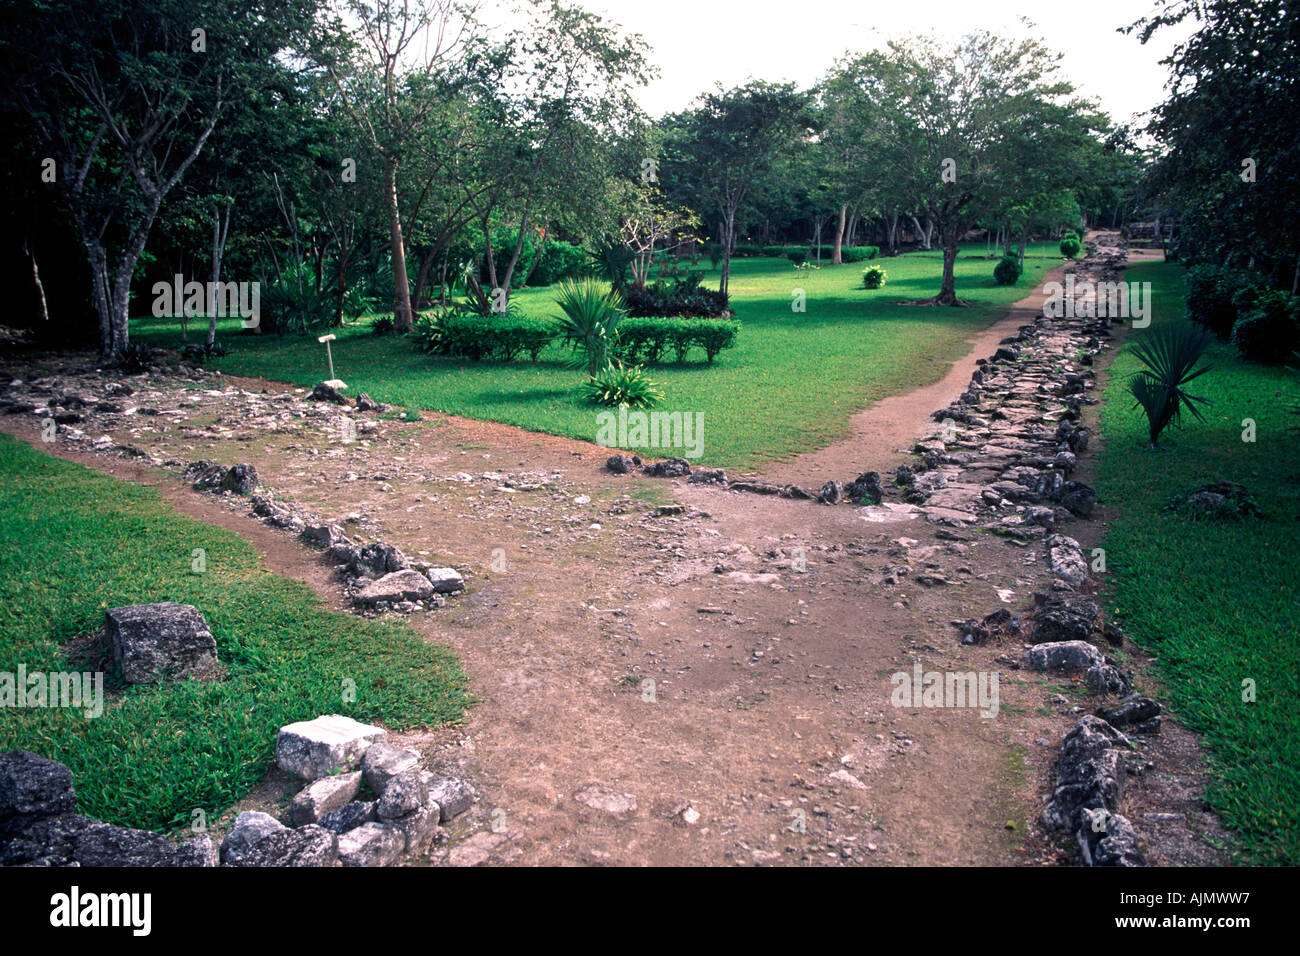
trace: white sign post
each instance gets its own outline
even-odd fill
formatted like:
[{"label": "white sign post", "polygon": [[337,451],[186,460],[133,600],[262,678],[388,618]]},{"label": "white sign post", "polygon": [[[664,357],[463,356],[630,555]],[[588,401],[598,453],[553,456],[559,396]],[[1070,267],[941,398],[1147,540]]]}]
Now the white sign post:
[{"label": "white sign post", "polygon": [[335,375],[330,344],[336,338],[334,334],[329,334],[318,337],[318,342],[322,343],[326,345],[330,374],[330,379],[323,383],[339,390],[343,390],[347,388],[346,384],[335,377]]}]

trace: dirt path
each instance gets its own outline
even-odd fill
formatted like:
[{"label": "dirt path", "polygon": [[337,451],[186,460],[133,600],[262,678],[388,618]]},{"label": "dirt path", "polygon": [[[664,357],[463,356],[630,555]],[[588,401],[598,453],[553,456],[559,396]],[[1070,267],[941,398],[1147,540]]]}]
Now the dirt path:
[{"label": "dirt path", "polygon": [[[1001,340],[1014,335],[1021,326],[1031,323],[1041,312],[1046,296],[1040,284],[1032,293],[1010,306],[1005,315],[968,340],[969,351],[951,365],[944,377],[936,383],[883,399],[855,414],[850,420],[850,435],[844,439],[766,469],[765,476],[781,483],[795,483],[816,489],[830,479],[846,481],[863,472],[890,470],[909,460],[915,443],[933,424],[929,417],[932,412],[947,405],[966,389],[977,360],[986,358],[995,352]],[[1062,280],[1063,270],[1057,267],[1044,274],[1043,283]]]},{"label": "dirt path", "polygon": [[[238,531],[261,550],[272,570],[303,579],[342,609],[337,583],[318,555],[248,516],[246,499],[197,494],[178,481],[165,461],[251,462],[276,497],[465,573],[469,590],[440,610],[407,618],[417,631],[458,651],[480,699],[463,726],[415,736],[434,763],[455,763],[479,790],[475,809],[454,823],[434,862],[546,864],[1017,864],[1066,859],[1035,824],[1060,736],[1080,709],[1072,687],[1018,670],[1019,643],[963,646],[950,622],[1021,604],[1051,581],[1041,560],[1020,542],[944,528],[905,512],[879,513],[607,473],[599,448],[503,426],[444,417],[408,424],[365,416],[359,441],[342,442],[339,411],[303,402],[299,389],[206,377],[197,383],[143,383],[124,403],[137,413],[86,417],[84,441],[39,442],[39,416],[0,416],[0,426],[50,451],[159,488],[179,510]],[[976,709],[893,706],[891,674],[925,670],[1001,672],[999,710],[987,720]],[[103,387],[97,378],[47,372],[50,394]],[[926,389],[908,396],[909,415],[925,415],[943,404]],[[980,336],[977,348],[1027,320],[1023,311]],[[835,467],[839,477],[879,462],[860,457]],[[129,444],[148,464],[123,460],[108,449]],[[5,364],[31,380],[43,366]],[[103,452],[87,447],[101,433]]]}]

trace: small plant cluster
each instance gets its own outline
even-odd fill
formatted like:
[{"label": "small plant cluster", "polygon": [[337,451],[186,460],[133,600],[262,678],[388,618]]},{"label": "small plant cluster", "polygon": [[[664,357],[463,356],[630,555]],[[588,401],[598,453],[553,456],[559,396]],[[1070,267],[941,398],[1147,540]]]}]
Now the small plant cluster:
[{"label": "small plant cluster", "polygon": [[222,344],[215,342],[211,344],[189,344],[184,346],[181,351],[181,356],[183,360],[199,365],[204,364],[208,359],[223,357],[230,354],[230,349]]},{"label": "small plant cluster", "polygon": [[994,268],[994,280],[999,285],[1015,285],[1023,274],[1023,266],[1019,258],[1015,255],[1005,255]]},{"label": "small plant cluster", "polygon": [[1238,521],[1247,518],[1261,518],[1264,514],[1242,484],[1228,481],[1217,481],[1196,486],[1176,492],[1169,497],[1165,510],[1200,520]]},{"label": "small plant cluster", "polygon": [[600,405],[613,406],[626,405],[631,408],[649,408],[657,404],[664,396],[659,384],[650,380],[641,366],[627,366],[616,360],[590,376],[583,387],[588,399]]},{"label": "small plant cluster", "polygon": [[628,288],[623,292],[624,305],[627,315],[635,317],[720,317],[728,310],[728,296],[722,292],[701,287],[703,273],[693,272],[674,280],[660,280],[648,283],[642,288]]},{"label": "small plant cluster", "polygon": [[391,333],[395,327],[395,317],[391,314],[377,316],[373,319],[371,325],[371,331],[377,335],[386,335]]},{"label": "small plant cluster", "polygon": [[1287,361],[1300,346],[1300,300],[1287,292],[1268,288],[1254,272],[1221,265],[1205,264],[1191,267],[1185,274],[1187,310],[1190,318],[1220,339],[1231,342],[1245,358],[1262,363],[1278,364]]},{"label": "small plant cluster", "polygon": [[1061,240],[1059,246],[1060,251],[1063,256],[1069,259],[1077,258],[1083,250],[1083,246],[1081,238],[1078,233],[1074,231],[1069,231]]},{"label": "small plant cluster", "polygon": [[869,266],[863,270],[862,279],[864,288],[869,289],[878,289],[884,286],[887,280],[887,274],[885,269],[880,266]]}]

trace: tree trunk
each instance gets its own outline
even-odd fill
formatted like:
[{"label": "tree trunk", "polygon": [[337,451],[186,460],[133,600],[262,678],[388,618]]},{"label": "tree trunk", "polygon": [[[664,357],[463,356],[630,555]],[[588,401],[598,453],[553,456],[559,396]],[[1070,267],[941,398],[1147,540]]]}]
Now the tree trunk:
[{"label": "tree trunk", "polygon": [[396,180],[396,160],[386,155],[384,159],[384,184],[389,217],[391,250],[395,291],[394,310],[394,328],[401,333],[409,330],[412,323],[410,293],[406,268],[404,242],[399,210]]},{"label": "tree trunk", "polygon": [[209,302],[209,325],[205,344],[211,349],[215,341],[217,319],[214,299],[219,295],[216,284],[221,281],[222,265],[233,203],[233,198],[227,201],[223,223],[221,206],[217,206],[214,218],[213,251],[211,277],[214,291]]},{"label": "tree trunk", "polygon": [[956,233],[954,229],[952,236],[944,238],[943,257],[943,274],[941,290],[934,302],[940,305],[958,305],[955,293],[955,262],[957,257],[958,249]]},{"label": "tree trunk", "polygon": [[839,222],[833,249],[832,264],[837,265],[842,263],[842,256],[843,242],[846,230],[847,216],[847,205],[841,205],[839,213]]},{"label": "tree trunk", "polygon": [[897,234],[899,217],[899,213],[895,210],[892,214],[888,231],[888,240],[889,250],[891,255],[897,250]]},{"label": "tree trunk", "polygon": [[48,321],[49,317],[47,302],[35,255],[29,243],[24,242],[25,249],[28,253],[32,268],[34,283],[38,298],[40,309],[40,316],[44,321]]},{"label": "tree trunk", "polygon": [[719,287],[720,291],[723,295],[728,294],[731,253],[734,243],[734,211],[728,210],[723,221],[724,237],[724,256],[722,264]]}]

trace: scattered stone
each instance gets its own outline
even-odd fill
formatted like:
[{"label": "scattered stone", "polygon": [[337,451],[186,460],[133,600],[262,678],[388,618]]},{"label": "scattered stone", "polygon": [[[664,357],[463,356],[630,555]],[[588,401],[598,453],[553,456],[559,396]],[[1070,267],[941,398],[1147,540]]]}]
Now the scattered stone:
[{"label": "scattered stone", "polygon": [[350,773],[326,776],[308,785],[293,798],[290,805],[290,823],[295,826],[319,822],[323,816],[339,810],[353,801],[359,793],[362,779],[361,770]]},{"label": "scattered stone", "polygon": [[388,822],[405,816],[427,805],[429,797],[429,792],[417,767],[402,772],[392,777],[388,782],[383,791],[377,807],[377,815],[380,821]]},{"label": "scattered stone", "polygon": [[326,401],[338,405],[347,405],[347,400],[337,388],[323,382],[316,385],[308,396],[308,399],[312,401]]},{"label": "scattered stone", "polygon": [[437,834],[440,815],[440,809],[436,804],[428,803],[403,817],[388,821],[388,825],[402,833],[405,839],[405,847],[404,852],[408,855],[421,855],[427,852],[432,841]]},{"label": "scattered stone", "polygon": [[1050,567],[1054,575],[1069,584],[1077,587],[1088,579],[1088,565],[1078,541],[1065,535],[1053,534],[1047,540]]},{"label": "scattered stone", "polygon": [[238,856],[244,854],[257,842],[268,835],[288,829],[276,819],[268,814],[255,811],[247,811],[239,813],[234,825],[221,844],[220,854],[223,861],[230,853]]},{"label": "scattered stone", "polygon": [[616,454],[606,459],[606,468],[610,471],[617,474],[626,474],[630,472],[633,467],[641,467],[642,463],[639,456],[629,456],[622,454]]},{"label": "scattered stone", "polygon": [[354,600],[359,605],[371,607],[381,602],[392,604],[403,601],[429,601],[435,597],[436,591],[429,579],[412,569],[407,569],[390,573],[364,587],[356,593]]},{"label": "scattered stone", "polygon": [[599,810],[617,816],[621,816],[634,812],[637,808],[637,799],[632,795],[613,792],[592,785],[575,794],[574,799],[592,809]]},{"label": "scattered stone", "polygon": [[1115,727],[1123,728],[1128,727],[1138,733],[1159,733],[1160,719],[1163,708],[1157,701],[1143,695],[1131,695],[1112,708],[1101,707],[1097,711],[1097,716]]},{"label": "scattered stone", "polygon": [[420,756],[414,751],[398,748],[385,743],[376,743],[367,749],[361,763],[361,767],[366,785],[373,793],[382,795],[390,782],[402,774],[419,768]]},{"label": "scattered stone", "polygon": [[341,528],[335,525],[308,525],[298,537],[306,543],[314,547],[330,550],[339,545],[348,543],[346,536]]},{"label": "scattered stone", "polygon": [[681,458],[669,458],[646,466],[642,472],[647,476],[668,478],[685,477],[691,475],[691,470],[688,460]]},{"label": "scattered stone", "polygon": [[687,482],[696,484],[711,483],[723,485],[727,485],[728,481],[726,472],[722,469],[702,468],[697,468],[691,475]]},{"label": "scattered stone", "polygon": [[0,751],[0,836],[9,833],[16,833],[45,818],[75,811],[76,799],[70,770],[62,764],[23,750]]},{"label": "scattered stone", "polygon": [[454,778],[440,778],[429,775],[424,778],[427,788],[430,802],[436,803],[440,810],[440,822],[446,823],[470,809],[473,799],[473,791],[465,782]]},{"label": "scattered stone", "polygon": [[840,504],[844,496],[844,491],[842,483],[836,480],[828,480],[821,488],[817,496],[817,501],[822,504],[833,505]]},{"label": "scattered stone", "polygon": [[407,836],[402,830],[384,824],[369,822],[350,830],[338,836],[338,854],[341,864],[346,867],[380,867],[393,865],[399,861],[406,848]]},{"label": "scattered stone", "polygon": [[844,491],[848,499],[859,504],[878,505],[883,501],[883,489],[880,473],[873,471],[863,473],[846,485]]},{"label": "scattered stone", "polygon": [[436,593],[452,593],[465,589],[464,581],[462,575],[452,568],[431,568],[426,574]]},{"label": "scattered stone", "polygon": [[1105,662],[1092,665],[1085,675],[1085,684],[1092,694],[1100,696],[1119,696],[1128,695],[1130,688],[1130,679],[1116,667]]},{"label": "scattered stone", "polygon": [[249,494],[257,487],[259,480],[257,472],[254,466],[250,464],[237,464],[230,467],[222,478],[220,484],[221,488],[236,494],[243,495]]},{"label": "scattered stone", "polygon": [[1094,630],[1100,611],[1096,599],[1090,595],[1065,591],[1045,595],[1041,593],[1035,593],[1035,628],[1030,642],[1037,644],[1058,641],[1086,640]]},{"label": "scattered stone", "polygon": [[227,851],[223,860],[226,866],[241,867],[329,867],[339,865],[338,836],[315,823],[295,829],[284,829],[266,834],[245,849],[233,852]]},{"label": "scattered stone", "polygon": [[1029,649],[1024,656],[1025,664],[1039,670],[1085,670],[1104,662],[1104,654],[1095,646],[1081,639],[1062,642],[1051,642],[1039,644]]},{"label": "scattered stone", "polygon": [[114,661],[120,666],[123,679],[131,684],[154,683],[168,679],[209,676],[217,669],[217,650],[215,640],[201,613],[191,605],[169,602],[111,608],[105,612],[106,637],[111,647]]},{"label": "scattered stone", "polygon": [[325,815],[319,821],[320,825],[334,833],[341,834],[365,823],[372,822],[377,819],[376,813],[377,801],[354,801],[339,809]]},{"label": "scattered stone", "polygon": [[304,779],[315,780],[337,771],[351,771],[358,767],[367,749],[388,735],[382,728],[364,724],[344,715],[325,715],[312,720],[290,724],[280,729],[276,743],[276,763],[282,770]]}]

